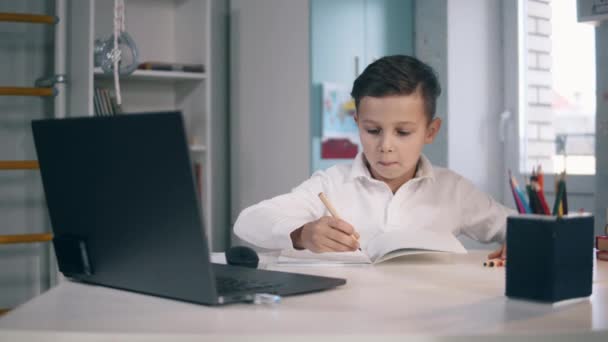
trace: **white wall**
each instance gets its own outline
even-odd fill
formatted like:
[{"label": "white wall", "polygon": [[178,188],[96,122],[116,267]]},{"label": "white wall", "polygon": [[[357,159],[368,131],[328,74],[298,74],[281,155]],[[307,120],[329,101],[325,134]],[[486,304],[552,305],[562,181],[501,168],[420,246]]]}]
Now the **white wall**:
[{"label": "white wall", "polygon": [[[505,170],[504,166],[502,146],[498,138],[498,128],[499,116],[503,109],[503,51],[501,43],[502,29],[500,1],[496,0],[418,0],[415,5],[416,49],[416,56],[432,66],[436,71],[442,87],[442,94],[438,101],[438,115],[443,121],[442,132],[433,144],[425,148],[425,152],[435,165],[446,166],[469,179],[481,190],[488,193],[500,201],[502,197]],[[489,248],[463,237],[464,245],[469,248]]]},{"label": "white wall", "polygon": [[444,167],[448,165],[448,137],[450,133],[448,129],[449,118],[447,104],[451,91],[447,86],[448,67],[447,22],[448,0],[417,0],[414,5],[414,23],[415,56],[432,67],[435,71],[442,88],[442,92],[437,101],[437,105],[436,116],[442,119],[443,123],[440,131],[433,144],[425,146],[424,153],[430,160],[435,165]]},{"label": "white wall", "polygon": [[[597,234],[608,234],[608,232],[604,233],[603,227],[608,224],[607,218],[608,214],[608,103],[605,96],[602,99],[599,95],[597,99],[596,140],[596,148],[595,152],[596,156],[595,203],[595,224]],[[597,73],[597,94],[606,94],[608,93],[608,78],[604,70],[608,67],[608,21],[604,21],[596,29],[596,52],[597,70],[603,70]]]},{"label": "white wall", "polygon": [[501,42],[502,28],[500,0],[461,0],[448,2],[448,66],[447,87],[450,91],[447,108],[450,119],[448,123],[448,167],[469,179],[482,190],[490,194],[498,200],[502,199],[502,184],[506,182],[502,149],[498,133],[499,117],[503,109],[503,80],[502,76],[503,58],[503,51]]},{"label": "white wall", "polygon": [[232,0],[230,4],[230,41],[231,74],[230,79],[231,197],[231,224],[233,224],[241,210],[260,201],[288,191],[309,177],[310,167],[310,99],[309,2],[300,0]]}]

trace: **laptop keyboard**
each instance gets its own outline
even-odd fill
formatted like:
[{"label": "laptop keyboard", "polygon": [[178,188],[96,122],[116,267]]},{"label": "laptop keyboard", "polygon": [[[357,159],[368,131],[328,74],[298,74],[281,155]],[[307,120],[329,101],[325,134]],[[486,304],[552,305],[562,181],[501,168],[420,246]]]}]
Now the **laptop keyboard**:
[{"label": "laptop keyboard", "polygon": [[278,284],[267,282],[249,280],[245,280],[227,277],[217,277],[216,280],[217,288],[219,293],[247,292],[270,293],[275,293],[278,288]]}]

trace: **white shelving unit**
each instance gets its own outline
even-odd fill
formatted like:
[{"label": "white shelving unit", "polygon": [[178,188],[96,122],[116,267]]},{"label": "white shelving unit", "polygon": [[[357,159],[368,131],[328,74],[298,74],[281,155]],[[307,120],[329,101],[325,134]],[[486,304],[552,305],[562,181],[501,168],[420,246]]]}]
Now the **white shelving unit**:
[{"label": "white shelving unit", "polygon": [[[205,73],[186,72],[170,71],[144,70],[136,70],[133,74],[123,77],[123,81],[136,80],[173,81],[201,81],[207,78]],[[95,79],[109,79],[113,77],[110,75],[104,74],[100,67],[94,68]]]},{"label": "white shelving unit", "polygon": [[[184,116],[193,164],[200,164],[202,208],[207,236],[214,251],[223,251],[229,240],[228,211],[228,177],[227,76],[227,33],[228,0],[125,0],[126,29],[133,38],[139,50],[139,62],[153,61],[204,65],[205,73],[147,70],[138,70],[127,76],[121,76],[122,110],[127,113],[181,110]],[[95,87],[114,88],[112,77],[93,65],[93,47],[95,38],[106,39],[112,35],[114,0],[80,0],[70,2],[68,10],[70,19],[68,65],[69,84],[68,115],[94,114],[93,95]]]},{"label": "white shelving unit", "polygon": [[206,146],[202,145],[193,144],[195,145],[190,145],[190,150],[193,152],[205,152],[207,150]]}]

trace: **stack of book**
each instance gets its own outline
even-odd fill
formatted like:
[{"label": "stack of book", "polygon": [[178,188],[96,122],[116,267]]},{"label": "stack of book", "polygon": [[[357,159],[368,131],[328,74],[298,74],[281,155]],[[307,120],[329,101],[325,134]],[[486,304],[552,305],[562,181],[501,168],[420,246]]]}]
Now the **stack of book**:
[{"label": "stack of book", "polygon": [[118,106],[116,99],[112,91],[108,89],[100,87],[96,87],[94,93],[94,108],[96,116],[103,116],[119,114],[122,112],[120,106]]},{"label": "stack of book", "polygon": [[203,64],[194,64],[176,63],[153,61],[147,61],[139,64],[138,69],[145,70],[175,71],[188,72],[200,73],[204,73],[205,69]]},{"label": "stack of book", "polygon": [[597,259],[600,260],[608,261],[608,208],[606,213],[607,219],[605,229],[605,235],[596,237],[596,250],[597,248],[596,255]]}]

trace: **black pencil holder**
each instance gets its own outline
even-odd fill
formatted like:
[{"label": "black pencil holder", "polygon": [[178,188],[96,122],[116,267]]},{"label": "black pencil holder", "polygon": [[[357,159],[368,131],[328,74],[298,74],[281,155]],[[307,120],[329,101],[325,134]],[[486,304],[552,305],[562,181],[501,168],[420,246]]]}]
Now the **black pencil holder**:
[{"label": "black pencil holder", "polygon": [[587,214],[566,215],[560,218],[554,216],[532,215],[520,215],[507,217],[507,254],[506,277],[506,296],[510,297],[551,303],[563,300],[588,296],[592,293],[594,232],[594,220],[593,215]]}]

